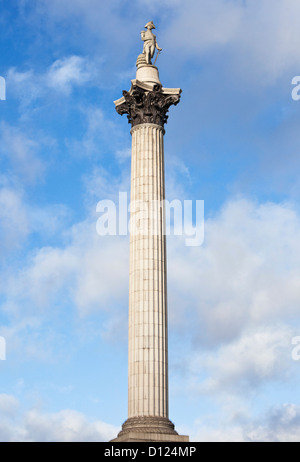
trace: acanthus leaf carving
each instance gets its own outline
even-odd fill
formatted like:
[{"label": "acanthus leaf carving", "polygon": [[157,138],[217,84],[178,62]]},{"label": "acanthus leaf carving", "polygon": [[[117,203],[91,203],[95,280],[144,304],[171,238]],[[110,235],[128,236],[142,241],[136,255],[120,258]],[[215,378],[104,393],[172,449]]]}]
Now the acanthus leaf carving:
[{"label": "acanthus leaf carving", "polygon": [[178,94],[170,95],[163,93],[162,89],[160,85],[155,85],[152,91],[147,91],[137,86],[133,87],[132,92],[123,91],[124,102],[115,108],[120,115],[127,114],[128,121],[133,127],[140,124],[146,123],[150,123],[162,126],[162,128],[167,121],[168,117],[167,113],[171,105],[177,105],[180,99],[180,95]]}]

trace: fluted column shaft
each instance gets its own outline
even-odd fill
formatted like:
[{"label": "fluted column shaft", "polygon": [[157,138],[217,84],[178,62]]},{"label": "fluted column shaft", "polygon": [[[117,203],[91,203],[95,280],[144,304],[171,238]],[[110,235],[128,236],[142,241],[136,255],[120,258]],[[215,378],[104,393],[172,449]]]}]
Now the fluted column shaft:
[{"label": "fluted column shaft", "polygon": [[131,208],[131,224],[137,224],[135,214],[140,212],[139,208],[135,207],[136,201],[141,201],[151,213],[146,221],[149,231],[143,232],[131,229],[130,242],[129,316],[129,332],[128,417],[153,416],[168,418],[168,366],[167,313],[166,258],[165,218],[164,207],[153,208],[153,204],[162,202],[165,198],[163,128],[157,124],[145,123],[132,127]]}]

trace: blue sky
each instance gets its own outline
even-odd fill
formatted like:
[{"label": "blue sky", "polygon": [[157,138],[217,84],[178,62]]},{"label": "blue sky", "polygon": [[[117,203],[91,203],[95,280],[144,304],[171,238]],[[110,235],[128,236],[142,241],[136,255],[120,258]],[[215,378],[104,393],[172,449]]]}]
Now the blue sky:
[{"label": "blue sky", "polygon": [[141,50],[140,30],[149,20],[154,20],[159,45],[164,49],[157,62],[164,87],[183,88],[181,103],[171,110],[165,137],[166,187],[167,199],[205,200],[205,241],[201,247],[185,247],[184,237],[170,236],[168,242],[170,417],[180,433],[189,434],[192,441],[300,441],[300,362],[292,360],[292,339],[300,334],[300,216],[299,145],[300,101],[292,100],[292,79],[300,73],[300,3],[296,0],[110,0],[0,0],[1,48],[0,75],[6,79],[7,101],[0,101],[0,335],[6,339],[6,361],[0,361],[0,441],[106,441],[115,436],[127,415],[127,329],[129,237],[96,235],[96,204],[103,199],[117,200],[119,191],[130,191],[130,128],[125,117],[118,116],[112,103],[130,88],[130,80],[135,78],[135,61]]}]

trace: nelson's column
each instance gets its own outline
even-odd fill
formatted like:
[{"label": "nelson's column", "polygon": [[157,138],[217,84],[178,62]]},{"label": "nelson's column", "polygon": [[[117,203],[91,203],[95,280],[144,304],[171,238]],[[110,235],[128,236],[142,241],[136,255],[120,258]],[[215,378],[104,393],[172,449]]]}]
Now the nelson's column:
[{"label": "nelson's column", "polygon": [[[156,28],[152,22],[148,22],[140,35],[144,44],[142,54],[138,55],[137,64],[136,79],[132,80],[129,92],[123,90],[123,97],[114,102],[118,113],[122,115],[126,114],[131,125],[132,145],[131,174],[130,247],[129,312],[128,369],[128,418],[114,442],[147,442],[162,441],[189,442],[188,436],[181,436],[175,431],[173,423],[169,420],[168,399],[168,346],[167,311],[167,283],[165,221],[165,208],[152,205],[164,202],[165,196],[164,167],[164,125],[167,121],[167,113],[171,105],[177,105],[180,99],[181,89],[164,88],[160,82],[158,70],[152,62],[156,50],[161,51],[152,30]],[[141,209],[134,204],[142,204],[152,211],[144,221],[146,228],[140,233],[132,225],[137,223]]]}]

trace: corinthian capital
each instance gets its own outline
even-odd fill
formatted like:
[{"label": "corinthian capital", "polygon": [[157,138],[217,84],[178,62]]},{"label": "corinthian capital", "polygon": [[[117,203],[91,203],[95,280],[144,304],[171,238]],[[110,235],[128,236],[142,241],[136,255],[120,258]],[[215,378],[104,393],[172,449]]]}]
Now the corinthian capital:
[{"label": "corinthian capital", "polygon": [[132,86],[129,92],[123,90],[123,97],[115,102],[117,112],[121,115],[127,114],[128,120],[132,127],[140,124],[149,123],[155,124],[164,127],[164,124],[167,123],[168,116],[167,114],[170,106],[179,104],[181,91],[180,89],[167,89],[157,84],[151,85],[136,80],[132,81]]}]

